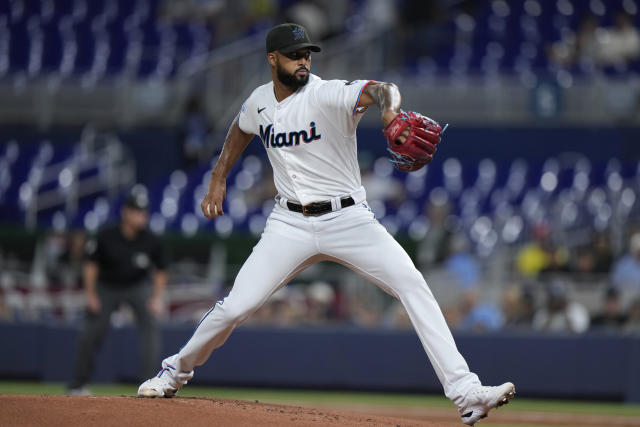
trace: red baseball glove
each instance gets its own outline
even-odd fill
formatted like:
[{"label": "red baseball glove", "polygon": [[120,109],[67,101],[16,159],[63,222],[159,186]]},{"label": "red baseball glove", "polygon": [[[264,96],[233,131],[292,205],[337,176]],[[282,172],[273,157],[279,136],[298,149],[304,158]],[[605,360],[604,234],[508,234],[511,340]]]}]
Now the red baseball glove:
[{"label": "red baseball glove", "polygon": [[[402,111],[382,130],[389,144],[387,149],[391,156],[390,161],[400,170],[406,172],[418,170],[431,161],[440,141],[440,135],[446,129],[448,125],[443,128],[435,121],[416,112],[406,112]],[[409,135],[403,143],[398,140],[399,136],[409,127]]]}]

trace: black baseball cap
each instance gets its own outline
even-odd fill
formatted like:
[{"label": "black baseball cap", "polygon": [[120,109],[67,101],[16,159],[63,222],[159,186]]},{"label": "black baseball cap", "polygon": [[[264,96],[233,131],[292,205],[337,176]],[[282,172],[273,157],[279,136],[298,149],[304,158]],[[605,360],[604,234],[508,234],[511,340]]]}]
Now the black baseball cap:
[{"label": "black baseball cap", "polygon": [[267,53],[275,51],[279,51],[283,53],[290,53],[300,49],[307,48],[314,52],[320,52],[322,48],[312,43],[305,28],[300,25],[292,23],[285,23],[273,27],[268,33],[266,37],[266,49]]},{"label": "black baseball cap", "polygon": [[124,202],[124,206],[133,209],[147,211],[149,206],[149,202],[148,197],[146,191],[141,191],[138,189],[133,189],[127,196]]}]

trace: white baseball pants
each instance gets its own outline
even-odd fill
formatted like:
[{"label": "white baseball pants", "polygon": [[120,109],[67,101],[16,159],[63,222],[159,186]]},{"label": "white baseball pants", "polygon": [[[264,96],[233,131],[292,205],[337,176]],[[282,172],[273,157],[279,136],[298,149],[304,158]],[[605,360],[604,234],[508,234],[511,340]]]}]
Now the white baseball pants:
[{"label": "white baseball pants", "polygon": [[222,346],[235,327],[245,320],[268,300],[270,296],[308,266],[322,260],[333,260],[346,266],[399,299],[406,309],[447,396],[457,404],[470,389],[480,384],[478,377],[469,371],[468,365],[458,350],[440,309],[426,282],[405,251],[376,219],[365,202],[316,217],[307,217],[276,205],[269,218],[261,238],[242,267],[228,296],[204,315],[191,338],[179,352],[163,361],[163,369],[170,365],[177,372],[188,372],[207,361],[214,349]]}]

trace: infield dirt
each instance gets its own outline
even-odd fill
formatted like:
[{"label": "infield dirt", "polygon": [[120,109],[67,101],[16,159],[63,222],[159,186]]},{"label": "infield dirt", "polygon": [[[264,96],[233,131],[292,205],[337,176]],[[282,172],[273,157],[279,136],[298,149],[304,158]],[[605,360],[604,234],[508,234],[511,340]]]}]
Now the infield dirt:
[{"label": "infield dirt", "polygon": [[[231,426],[235,427],[264,426],[368,426],[417,426],[428,427],[462,425],[454,408],[407,407],[376,405],[339,405],[308,407],[277,405],[258,402],[212,398],[179,397],[172,399],[144,399],[127,396],[112,396],[78,397],[55,395],[0,395],[0,427],[45,426],[89,426],[96,427],[111,426],[115,427],[132,426]],[[525,411],[506,411],[499,409],[491,412],[488,421],[499,425],[625,427],[640,426],[640,418],[631,416],[615,416]]]},{"label": "infield dirt", "polygon": [[130,397],[88,397],[21,395],[0,395],[0,426],[96,426],[100,427],[105,426],[236,426],[240,427],[259,426],[321,426],[325,425],[348,426],[451,426],[451,424],[434,423],[394,417],[343,412],[233,400],[203,398],[145,399]]}]

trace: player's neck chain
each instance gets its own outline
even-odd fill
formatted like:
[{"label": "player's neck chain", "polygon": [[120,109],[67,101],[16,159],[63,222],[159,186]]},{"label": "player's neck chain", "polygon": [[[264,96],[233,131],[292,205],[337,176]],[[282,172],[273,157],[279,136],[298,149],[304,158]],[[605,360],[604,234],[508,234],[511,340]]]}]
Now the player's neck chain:
[{"label": "player's neck chain", "polygon": [[296,146],[300,145],[301,141],[308,143],[321,139],[322,135],[317,133],[315,122],[310,122],[310,131],[304,130],[288,132],[283,132],[275,134],[273,124],[266,125],[266,128],[260,125],[260,137],[266,149],[267,148],[278,148]]}]

